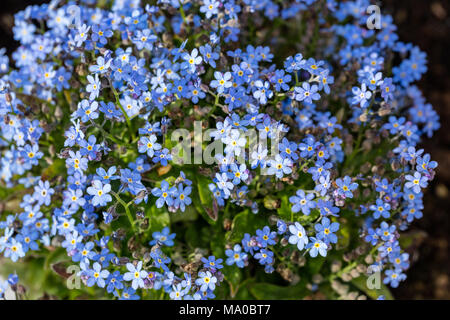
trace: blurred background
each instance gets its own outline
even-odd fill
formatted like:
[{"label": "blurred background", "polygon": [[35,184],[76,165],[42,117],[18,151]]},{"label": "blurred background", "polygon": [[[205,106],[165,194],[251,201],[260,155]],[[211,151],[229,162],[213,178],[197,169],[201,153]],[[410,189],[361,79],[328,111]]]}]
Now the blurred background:
[{"label": "blurred background", "polygon": [[[407,273],[408,279],[392,292],[396,299],[450,299],[449,221],[450,203],[449,191],[450,187],[450,37],[450,0],[384,0],[379,2],[383,14],[391,13],[397,25],[399,37],[404,42],[410,42],[418,46],[428,54],[428,72],[418,84],[427,100],[434,106],[441,118],[441,129],[430,139],[423,141],[422,146],[439,164],[436,177],[425,196],[425,206],[424,217],[414,223],[410,230],[415,239],[409,250],[412,264]],[[12,36],[13,14],[29,5],[50,2],[43,0],[2,0],[0,12],[0,47],[6,47],[9,53],[16,48],[17,44]]]},{"label": "blurred background", "polygon": [[417,246],[419,246],[418,255],[413,256],[413,264],[407,273],[408,279],[393,292],[395,297],[399,299],[450,299],[450,288],[449,275],[450,271],[449,250],[449,224],[450,202],[449,192],[450,184],[450,42],[450,0],[385,0],[381,2],[382,12],[392,14],[397,25],[399,38],[405,42],[411,42],[418,46],[428,54],[428,71],[418,84],[427,100],[431,103],[441,117],[441,129],[430,139],[423,141],[422,146],[439,164],[436,177],[425,196],[424,202],[425,206],[424,217],[420,220],[415,222],[412,229],[416,231],[423,230],[426,234],[422,237],[418,237]]}]

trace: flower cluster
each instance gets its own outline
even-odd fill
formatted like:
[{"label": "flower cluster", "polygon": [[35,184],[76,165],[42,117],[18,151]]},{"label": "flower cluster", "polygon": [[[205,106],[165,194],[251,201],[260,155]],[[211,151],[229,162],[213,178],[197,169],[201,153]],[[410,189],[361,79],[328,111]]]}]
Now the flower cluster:
[{"label": "flower cluster", "polygon": [[[384,283],[396,288],[410,265],[400,237],[412,221],[422,217],[424,189],[433,178],[437,163],[418,146],[422,136],[430,137],[439,127],[439,117],[414,84],[426,71],[426,56],[419,48],[399,41],[391,16],[382,15],[382,30],[368,30],[365,12],[371,1],[299,0],[286,1],[220,0],[159,0],[146,4],[138,0],[93,1],[79,0],[77,17],[71,15],[72,2],[63,1],[57,8],[52,5],[31,6],[15,15],[14,36],[21,45],[9,56],[0,50],[0,195],[5,205],[1,216],[0,253],[14,261],[27,261],[26,254],[57,250],[80,267],[79,275],[87,287],[98,286],[117,299],[161,298],[196,299],[236,297],[238,287],[243,298],[257,297],[270,286],[255,286],[258,278],[284,289],[289,281],[300,299],[322,286],[335,289],[335,282],[359,266],[384,269]],[[173,136],[182,129],[189,141],[200,120],[202,129],[213,128],[203,138],[212,142],[208,146],[194,134],[192,143],[180,151]],[[181,153],[190,155],[191,148],[195,153],[215,150],[212,163],[180,163],[174,160]],[[235,281],[243,281],[244,267],[255,264],[258,275],[249,279],[248,290]],[[336,260],[348,264],[337,271],[330,264]],[[285,282],[268,274],[279,272]],[[316,274],[325,275],[317,282]]]}]

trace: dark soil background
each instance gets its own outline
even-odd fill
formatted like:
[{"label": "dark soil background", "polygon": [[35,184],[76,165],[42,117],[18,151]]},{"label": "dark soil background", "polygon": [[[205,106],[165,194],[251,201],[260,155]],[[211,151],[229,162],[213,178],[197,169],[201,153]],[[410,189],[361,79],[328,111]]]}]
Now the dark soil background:
[{"label": "dark soil background", "polygon": [[[449,223],[450,199],[449,195],[450,181],[450,33],[450,2],[446,0],[382,0],[380,6],[384,14],[388,13],[392,14],[397,25],[400,39],[405,42],[412,42],[428,53],[428,72],[422,79],[419,85],[428,101],[434,106],[441,118],[441,128],[432,139],[426,141],[421,145],[439,164],[437,175],[425,196],[425,206],[424,217],[420,220],[415,222],[411,229],[416,235],[416,240],[410,253],[417,252],[411,256],[412,265],[408,273],[408,279],[392,292],[397,299],[450,299],[450,288],[449,275],[450,271],[449,250]],[[0,12],[0,47],[6,47],[10,53],[17,45],[12,36],[13,14],[31,4],[36,4],[50,1],[36,0],[2,0]]]},{"label": "dark soil background", "polygon": [[405,42],[412,42],[428,53],[428,72],[423,77],[419,85],[424,95],[437,111],[441,118],[441,129],[430,139],[423,142],[422,146],[439,164],[436,177],[424,198],[425,206],[424,217],[414,223],[412,229],[425,231],[427,236],[420,245],[417,256],[412,257],[415,261],[407,273],[408,279],[392,292],[397,299],[450,299],[450,289],[449,275],[450,271],[449,248],[449,223],[450,201],[449,193],[450,183],[450,49],[450,0],[383,0],[381,8],[383,12],[391,12],[398,27],[399,38]]}]

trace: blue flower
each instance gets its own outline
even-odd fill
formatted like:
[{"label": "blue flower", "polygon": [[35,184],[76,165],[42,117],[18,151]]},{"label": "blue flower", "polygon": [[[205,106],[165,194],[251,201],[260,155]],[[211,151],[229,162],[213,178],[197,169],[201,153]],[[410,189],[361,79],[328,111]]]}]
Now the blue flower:
[{"label": "blue flower", "polygon": [[153,48],[153,43],[158,39],[156,35],[152,34],[150,29],[146,29],[142,30],[136,30],[136,32],[132,40],[138,50],[146,49],[148,50],[152,50]]},{"label": "blue flower", "polygon": [[351,182],[351,178],[347,176],[346,175],[343,179],[339,178],[336,180],[336,184],[338,187],[337,192],[341,195],[348,198],[353,198],[353,195],[352,191],[356,189],[357,189],[358,185],[357,183]]},{"label": "blue flower", "polygon": [[257,253],[256,253],[254,257],[259,260],[259,263],[263,265],[267,264],[271,264],[273,262],[273,258],[274,254],[272,251],[266,249],[262,249]]},{"label": "blue flower", "polygon": [[165,271],[167,272],[168,270],[168,268],[166,264],[170,263],[170,258],[166,257],[164,257],[160,249],[152,251],[150,255],[153,260],[153,265],[157,268],[161,268]]},{"label": "blue flower", "polygon": [[271,232],[270,228],[267,226],[265,226],[262,230],[258,229],[257,231],[256,229],[257,240],[261,245],[262,247],[266,247],[269,245],[273,245],[275,244],[276,232]]},{"label": "blue flower", "polygon": [[173,239],[175,238],[176,234],[174,233],[170,234],[170,230],[168,227],[164,227],[161,232],[153,232],[152,236],[153,240],[149,242],[150,245],[154,245],[158,242],[162,243],[164,245],[169,247],[174,245]]},{"label": "blue flower", "polygon": [[407,253],[399,253],[392,255],[389,257],[389,261],[393,264],[396,269],[405,270],[409,268],[409,254]]},{"label": "blue flower", "polygon": [[224,93],[226,88],[227,89],[232,86],[232,82],[230,81],[232,76],[230,72],[227,72],[224,74],[218,71],[215,71],[214,74],[215,80],[213,80],[210,84],[212,88],[216,88],[218,93]]},{"label": "blue flower", "polygon": [[98,107],[98,102],[96,101],[90,102],[87,100],[82,100],[78,105],[78,109],[76,113],[78,117],[80,117],[82,122],[86,122],[90,120],[94,120],[98,118],[99,115],[97,111]]},{"label": "blue flower", "polygon": [[186,53],[181,57],[186,61],[182,63],[181,68],[186,69],[191,73],[195,73],[196,69],[196,66],[200,64],[203,60],[201,56],[198,55],[198,51],[195,47],[190,54]]},{"label": "blue flower", "polygon": [[218,60],[220,56],[219,57],[219,53],[212,51],[212,49],[210,45],[208,44],[204,44],[206,45],[202,46],[199,48],[200,52],[202,55],[205,62],[209,63],[211,67],[216,68],[216,65],[215,60]]},{"label": "blue flower", "polygon": [[192,102],[196,104],[197,103],[199,102],[199,99],[204,99],[206,96],[205,92],[202,90],[200,86],[189,85],[188,88],[186,95],[187,98],[191,99]]},{"label": "blue flower", "polygon": [[125,95],[120,101],[120,103],[125,111],[128,117],[132,117],[136,115],[140,112],[142,105],[142,103],[138,100],[136,100],[131,97],[127,95]]},{"label": "blue flower", "polygon": [[284,174],[289,174],[293,171],[291,167],[293,163],[291,162],[293,161],[288,158],[284,158],[284,159],[278,154],[277,154],[274,159],[269,161],[270,166],[266,172],[270,175],[276,175],[276,177],[281,179],[282,178]]},{"label": "blue flower", "polygon": [[385,271],[385,274],[386,276],[383,281],[384,284],[388,284],[393,288],[397,288],[400,282],[405,280],[406,279],[406,275],[402,273],[403,272],[399,269],[395,269],[393,270],[389,269]]},{"label": "blue flower", "polygon": [[100,25],[94,25],[92,28],[92,32],[91,37],[92,41],[97,42],[102,45],[105,45],[107,42],[107,38],[111,37],[113,34],[112,30],[108,29],[108,28],[105,23]]},{"label": "blue flower", "polygon": [[382,98],[386,101],[384,102],[388,102],[394,99],[394,92],[396,87],[395,86],[393,83],[393,82],[392,78],[385,78],[382,83],[380,87],[381,93]]},{"label": "blue flower", "polygon": [[[136,294],[135,293],[135,289],[131,288],[124,288],[121,295],[120,294],[119,300],[138,300],[141,298]],[[116,296],[116,291],[114,291],[115,293]]]},{"label": "blue flower", "polygon": [[112,201],[112,197],[108,194],[111,190],[111,185],[108,183],[104,185],[102,183],[100,180],[95,180],[92,182],[92,186],[87,188],[87,191],[89,194],[94,196],[91,201],[92,201],[93,206],[105,206],[108,202]]},{"label": "blue flower", "polygon": [[230,134],[223,139],[222,138],[222,142],[226,145],[225,150],[224,150],[227,155],[233,155],[237,156],[241,155],[241,154],[246,143],[246,139],[245,138],[241,136],[240,132],[236,129],[232,129],[231,131],[230,129]]},{"label": "blue flower", "polygon": [[329,85],[334,83],[334,78],[333,76],[329,76],[329,70],[325,70],[321,72],[319,78],[319,90],[324,90],[326,94],[330,94],[331,90],[329,86]]},{"label": "blue flower", "polygon": [[217,279],[216,277],[212,275],[210,271],[202,272],[203,271],[199,272],[198,277],[195,282],[196,285],[200,286],[200,290],[203,291],[210,290],[214,290],[216,285]]},{"label": "blue flower", "polygon": [[371,205],[370,208],[373,212],[374,210],[373,217],[376,219],[380,218],[380,216],[383,216],[385,218],[389,218],[390,216],[390,212],[388,211],[392,208],[391,207],[389,203],[385,203],[382,199],[377,199],[375,205]]},{"label": "blue flower", "polygon": [[312,87],[309,83],[305,82],[304,82],[301,87],[295,87],[295,99],[298,101],[304,101],[307,103],[312,104],[314,99],[314,101],[315,101],[320,99],[320,95],[318,92],[319,89],[317,85],[313,84]]},{"label": "blue flower", "polygon": [[178,185],[177,195],[175,199],[174,204],[175,208],[180,208],[183,213],[185,211],[185,207],[191,204],[192,202],[191,198],[188,196],[191,194],[192,188],[189,186],[183,187],[182,183]]},{"label": "blue flower", "polygon": [[311,257],[315,257],[319,254],[324,257],[326,257],[327,253],[327,245],[322,241],[314,237],[310,237],[310,241],[306,248],[310,250],[309,253]]},{"label": "blue flower", "polygon": [[104,268],[108,267],[110,263],[110,262],[115,256],[115,254],[114,253],[110,253],[108,249],[107,248],[103,248],[101,252],[93,257],[94,262],[95,261],[98,261],[102,266]]},{"label": "blue flower", "polygon": [[224,261],[221,259],[217,259],[213,256],[209,256],[208,259],[202,257],[201,260],[204,264],[204,268],[210,269],[213,273],[217,270],[224,268],[222,267],[224,266],[220,264]]},{"label": "blue flower", "polygon": [[377,235],[380,236],[383,241],[391,241],[394,237],[394,233],[396,229],[396,226],[394,225],[390,225],[384,221],[382,222],[381,222],[380,226],[381,227],[376,230]]},{"label": "blue flower", "polygon": [[86,25],[87,24],[82,24],[84,25],[79,26],[76,34],[74,38],[75,44],[75,46],[80,47],[82,46],[83,42],[87,41],[88,33],[91,27]]},{"label": "blue flower", "polygon": [[254,236],[252,238],[249,233],[245,233],[243,239],[241,240],[242,246],[245,252],[249,252],[252,255],[255,253],[253,252],[259,250],[258,242]]},{"label": "blue flower", "polygon": [[226,264],[230,266],[234,264],[236,264],[239,268],[243,268],[245,262],[247,258],[247,254],[243,252],[241,252],[241,246],[237,244],[232,248],[234,249],[228,249],[224,252],[227,256]]},{"label": "blue flower", "polygon": [[76,252],[71,259],[75,262],[86,262],[90,260],[95,256],[95,252],[92,250],[94,246],[94,242],[87,242],[86,244],[80,243],[76,246]]},{"label": "blue flower", "polygon": [[38,185],[34,187],[34,192],[33,197],[37,200],[39,205],[45,204],[47,207],[50,203],[51,199],[51,197],[54,193],[55,192],[53,188],[50,188],[49,180],[44,182],[41,179],[38,183]]},{"label": "blue flower", "polygon": [[172,290],[169,295],[171,299],[176,300],[180,300],[185,296],[188,291],[189,290],[183,289],[181,284],[173,285],[173,286]]},{"label": "blue flower", "polygon": [[330,180],[330,176],[328,173],[327,175],[319,177],[319,180],[314,189],[315,191],[319,192],[322,197],[326,194],[331,185]]},{"label": "blue flower", "polygon": [[228,175],[225,173],[221,173],[223,174],[216,173],[216,179],[217,187],[221,190],[223,191],[226,196],[228,196],[232,193],[230,192],[234,187],[234,186],[232,182],[228,181]]},{"label": "blue flower", "polygon": [[83,197],[83,193],[81,189],[75,189],[77,190],[70,189],[68,190],[63,192],[63,205],[65,206],[69,206],[74,210],[78,209],[80,205],[81,206],[84,206],[87,200]]},{"label": "blue flower", "polygon": [[204,0],[203,3],[203,4],[200,8],[200,12],[205,13],[206,18],[209,19],[214,15],[218,14],[218,8],[220,4],[220,2],[215,0]]},{"label": "blue flower", "polygon": [[277,233],[281,235],[282,234],[283,234],[287,231],[287,227],[286,223],[282,220],[281,219],[277,221]]},{"label": "blue flower", "polygon": [[98,74],[94,74],[96,75],[93,77],[90,75],[87,76],[87,79],[89,83],[86,88],[86,90],[89,94],[90,93],[89,99],[92,100],[96,99],[99,95],[101,86],[101,83],[98,77]]},{"label": "blue flower", "polygon": [[329,243],[337,243],[337,237],[334,233],[339,230],[339,223],[335,222],[331,223],[329,219],[327,217],[323,217],[321,223],[317,223],[315,226],[315,229],[317,233],[317,238],[324,241],[326,244]]},{"label": "blue flower", "polygon": [[413,175],[406,175],[405,178],[407,182],[405,184],[405,188],[410,189],[415,193],[417,194],[421,192],[421,188],[423,188],[427,187],[428,183],[428,179],[424,176],[423,176],[417,171],[413,173],[415,174]]},{"label": "blue flower", "polygon": [[96,74],[103,74],[109,71],[112,59],[106,59],[102,56],[98,56],[96,61],[97,63],[96,65],[92,65],[89,67],[89,71],[92,72],[93,72]]},{"label": "blue flower", "polygon": [[92,287],[96,283],[99,287],[104,288],[106,283],[105,280],[109,275],[109,271],[107,270],[103,270],[101,269],[102,267],[99,263],[95,262],[92,269],[88,270],[87,277],[88,275],[87,283],[86,283],[88,287]]},{"label": "blue flower", "polygon": [[437,162],[435,161],[430,161],[430,156],[429,154],[425,154],[422,158],[422,156],[417,157],[416,162],[417,163],[416,168],[417,171],[423,173],[428,173],[429,170],[432,170],[436,168],[437,166]]},{"label": "blue flower", "polygon": [[96,144],[96,138],[94,135],[90,135],[92,136],[89,136],[88,141],[84,140],[84,139],[80,141],[79,145],[82,147],[80,151],[81,155],[86,156],[88,156],[89,161],[97,158],[97,154],[100,150],[100,148],[101,148],[99,144]]},{"label": "blue flower", "polygon": [[111,166],[107,171],[101,167],[97,168],[96,172],[97,176],[94,177],[98,180],[99,180],[104,183],[109,183],[110,180],[116,180],[120,178],[116,175],[113,174],[115,174],[117,170],[115,166]]},{"label": "blue flower", "polygon": [[251,168],[254,169],[258,167],[262,168],[262,169],[266,167],[266,161],[268,152],[269,151],[260,144],[258,144],[258,146],[256,150],[251,153],[251,158],[252,160],[251,164]]},{"label": "blue flower", "polygon": [[156,151],[155,154],[155,155],[152,160],[155,164],[159,162],[162,166],[166,166],[168,165],[168,161],[172,160],[172,156],[167,148],[165,148],[160,151]]},{"label": "blue flower", "polygon": [[21,153],[23,158],[25,159],[26,163],[25,168],[30,169],[32,165],[37,165],[40,158],[42,158],[43,154],[40,150],[39,152],[39,147],[37,144],[31,145],[26,144]]},{"label": "blue flower", "polygon": [[120,272],[116,270],[112,274],[111,272],[106,280],[106,289],[108,293],[110,293],[114,291],[123,289],[124,287],[123,282],[122,284],[123,277],[120,273]]},{"label": "blue flower", "polygon": [[308,136],[308,137],[304,139],[302,143],[299,144],[299,150],[301,151],[300,156],[304,158],[309,158],[313,156],[315,154],[316,150],[320,144],[316,142],[313,136]]},{"label": "blue flower", "polygon": [[281,156],[284,158],[288,158],[287,157],[293,160],[298,160],[299,157],[298,156],[296,152],[297,148],[297,144],[294,142],[290,142],[285,138],[283,138],[282,142],[279,146],[279,151],[281,152]]},{"label": "blue flower", "polygon": [[123,275],[123,280],[128,281],[132,281],[132,288],[135,290],[139,288],[143,288],[144,286],[144,280],[147,276],[147,272],[145,270],[141,270],[142,268],[142,261],[139,261],[135,267],[135,265],[131,263],[127,263],[126,266],[128,270],[128,272]]},{"label": "blue flower", "polygon": [[372,92],[368,90],[366,84],[363,83],[361,87],[362,88],[356,87],[352,88],[352,92],[354,96],[352,102],[352,104],[359,104],[361,108],[366,108],[368,105],[368,101],[372,96]]},{"label": "blue flower", "polygon": [[23,251],[23,247],[21,242],[17,241],[16,240],[15,238],[11,238],[9,242],[8,242],[5,250],[4,255],[6,258],[10,258],[13,262],[15,262],[20,258],[24,257],[25,256],[25,252]]},{"label": "blue flower", "polygon": [[254,85],[254,88],[253,97],[259,101],[259,103],[263,105],[267,103],[267,100],[271,98],[273,96],[273,92],[269,89],[270,85],[268,81],[262,82],[261,80],[257,80]]},{"label": "blue flower", "polygon": [[398,241],[394,240],[396,241],[387,241],[382,244],[378,249],[379,253],[382,258],[387,257],[391,257],[398,254],[400,251],[400,249]]},{"label": "blue flower", "polygon": [[373,246],[377,245],[377,244],[379,240],[380,239],[378,234],[373,228],[369,228],[367,232],[367,234],[364,239],[365,241],[369,243]]},{"label": "blue flower", "polygon": [[169,206],[173,206],[174,201],[173,197],[175,196],[177,189],[174,187],[170,187],[168,182],[164,179],[161,183],[161,188],[156,187],[152,190],[152,194],[156,197],[158,197],[156,204],[157,208],[161,208],[165,203]]},{"label": "blue flower", "polygon": [[383,127],[384,129],[389,130],[391,134],[396,134],[402,130],[403,129],[403,125],[405,122],[405,118],[403,117],[398,118],[394,116],[390,116],[388,120],[389,120],[389,123],[384,124]]},{"label": "blue flower", "polygon": [[237,185],[242,181],[246,181],[248,178],[248,171],[245,164],[241,164],[238,166],[237,164],[233,163],[230,167],[229,175],[229,179],[233,179],[232,182],[233,184]]},{"label": "blue flower", "polygon": [[275,84],[275,90],[279,92],[279,91],[284,90],[282,91],[287,91],[289,90],[289,86],[288,84],[291,80],[292,79],[291,75],[287,74],[286,75],[284,70],[276,70],[274,75],[271,79],[271,82]]},{"label": "blue flower", "polygon": [[297,245],[297,246],[299,250],[303,250],[308,243],[308,238],[305,230],[301,224],[297,222],[293,223],[295,224],[289,226],[289,231],[291,234],[288,240],[290,244],[292,244]]},{"label": "blue flower", "polygon": [[145,136],[140,138],[139,142],[138,143],[138,151],[141,153],[147,153],[148,157],[153,157],[156,151],[161,149],[161,145],[155,141],[157,141],[157,139],[156,135],[152,134],[149,137]]},{"label": "blue flower", "polygon": [[321,214],[325,216],[330,215],[335,216],[339,216],[336,214],[340,211],[338,207],[333,206],[333,202],[331,201],[324,201],[323,199],[319,199],[317,203],[317,207],[320,211]]},{"label": "blue flower", "polygon": [[293,204],[292,209],[292,210],[295,214],[301,210],[305,215],[309,215],[310,213],[310,209],[315,208],[317,203],[311,200],[315,197],[313,193],[305,194],[304,190],[297,190],[296,195],[297,196],[290,196],[289,201]]}]

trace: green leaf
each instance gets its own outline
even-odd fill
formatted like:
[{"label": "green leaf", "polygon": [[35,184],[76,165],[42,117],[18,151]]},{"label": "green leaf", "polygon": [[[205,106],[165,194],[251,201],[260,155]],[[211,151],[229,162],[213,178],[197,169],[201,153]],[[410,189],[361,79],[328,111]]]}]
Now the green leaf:
[{"label": "green leaf", "polygon": [[310,293],[308,289],[305,286],[303,282],[301,282],[294,286],[280,286],[268,283],[255,283],[249,285],[250,291],[257,299],[262,300],[298,300],[302,299]]},{"label": "green leaf", "polygon": [[280,196],[281,202],[280,206],[277,211],[280,218],[286,221],[299,222],[302,226],[312,222],[318,218],[321,213],[317,210],[311,210],[310,214],[306,215],[301,212],[295,213],[292,212],[292,206],[289,200],[288,194]]},{"label": "green leaf", "polygon": [[272,195],[268,195],[264,198],[263,203],[265,208],[271,210],[275,210],[279,208],[280,206],[280,198]]},{"label": "green leaf", "polygon": [[294,221],[298,221],[303,226],[314,222],[320,215],[320,211],[316,209],[312,209],[314,210],[311,210],[309,215],[306,215],[301,212],[294,214]]},{"label": "green leaf", "polygon": [[[209,238],[210,246],[212,253],[217,257],[225,257],[225,243],[224,234],[219,228],[217,226]],[[202,230],[207,232],[208,229],[204,228],[205,229]]]},{"label": "green leaf", "polygon": [[205,242],[202,242],[200,229],[198,228],[197,224],[193,223],[191,223],[187,226],[186,230],[185,235],[184,237],[186,242],[190,247],[192,249],[205,247]]},{"label": "green leaf", "polygon": [[312,259],[308,259],[307,266],[306,266],[308,270],[310,275],[313,275],[318,274],[323,265],[326,260],[326,258],[319,256],[317,257]]},{"label": "green leaf", "polygon": [[88,298],[97,297],[104,295],[101,288],[88,288],[81,283],[80,289],[72,290],[68,289],[67,284],[67,280],[55,271],[54,266],[63,262],[65,266],[72,265],[79,266],[71,261],[67,261],[67,254],[63,248],[58,248],[52,252],[45,249],[40,253],[43,255],[36,255],[23,258],[17,262],[13,262],[8,259],[2,259],[0,266],[0,275],[5,278],[12,273],[16,273],[19,277],[19,283],[26,287],[26,299],[35,300],[40,298],[45,294],[53,295],[61,299],[65,299],[83,294]]},{"label": "green leaf", "polygon": [[281,197],[281,204],[277,211],[280,218],[286,221],[292,221],[293,214],[291,208],[291,204],[290,204],[288,199],[288,195],[284,195],[282,196]]},{"label": "green leaf", "polygon": [[21,184],[19,184],[11,188],[0,186],[0,200],[6,199],[7,197],[24,189],[24,186]]},{"label": "green leaf", "polygon": [[217,214],[217,210],[214,209],[213,199],[213,195],[209,189],[208,185],[212,181],[206,177],[202,175],[197,173],[194,178],[197,183],[197,188],[193,188],[191,195],[192,202],[197,211],[203,216],[206,221],[213,225],[217,222],[218,215]]},{"label": "green leaf", "polygon": [[235,266],[228,266],[226,265],[221,271],[224,275],[225,280],[227,281],[230,287],[230,293],[231,299],[235,297],[238,291],[243,278],[242,271],[242,270]]},{"label": "green leaf", "polygon": [[265,226],[266,222],[264,218],[263,218],[261,214],[255,214],[251,213],[249,209],[248,209],[236,215],[233,220],[230,233],[228,233],[227,240],[231,242],[240,242],[246,233],[254,234],[256,230]]},{"label": "green leaf", "polygon": [[399,243],[401,247],[405,250],[409,249],[411,247],[418,246],[424,241],[427,236],[426,232],[419,230],[413,230],[406,233],[402,233],[402,235],[399,239]]},{"label": "green leaf", "polygon": [[340,228],[338,232],[338,243],[336,247],[336,249],[340,250],[348,247],[350,243],[351,237],[351,232],[352,228],[351,228],[350,224],[345,223],[341,223],[340,226]]},{"label": "green leaf", "polygon": [[[388,287],[383,284],[381,278],[380,281],[380,289],[369,289],[367,285],[367,282],[368,276],[362,275],[361,277],[355,278],[351,280],[351,283],[360,290],[364,292],[367,296],[373,299],[377,299],[380,295],[384,295],[386,300],[392,300],[394,299]],[[374,277],[377,274],[373,274]]]},{"label": "green leaf", "polygon": [[164,227],[169,226],[170,226],[170,222],[171,222],[169,213],[165,207],[159,208],[155,207],[157,206],[153,204],[148,207],[147,207],[145,211],[145,215],[149,218],[149,226],[150,232],[161,231]]},{"label": "green leaf", "polygon": [[212,196],[213,196],[208,186],[211,181],[207,178],[201,175],[197,175],[196,177],[198,190],[199,197],[202,204],[211,208],[212,206]]},{"label": "green leaf", "polygon": [[176,212],[171,214],[171,223],[182,222],[190,221],[194,221],[198,218],[198,214],[195,208],[191,206],[187,206],[184,212],[183,212],[179,210]]},{"label": "green leaf", "polygon": [[42,180],[49,180],[55,177],[56,176],[61,175],[62,172],[65,172],[65,161],[61,159],[57,158],[53,160],[53,164],[46,168],[42,173]]}]

